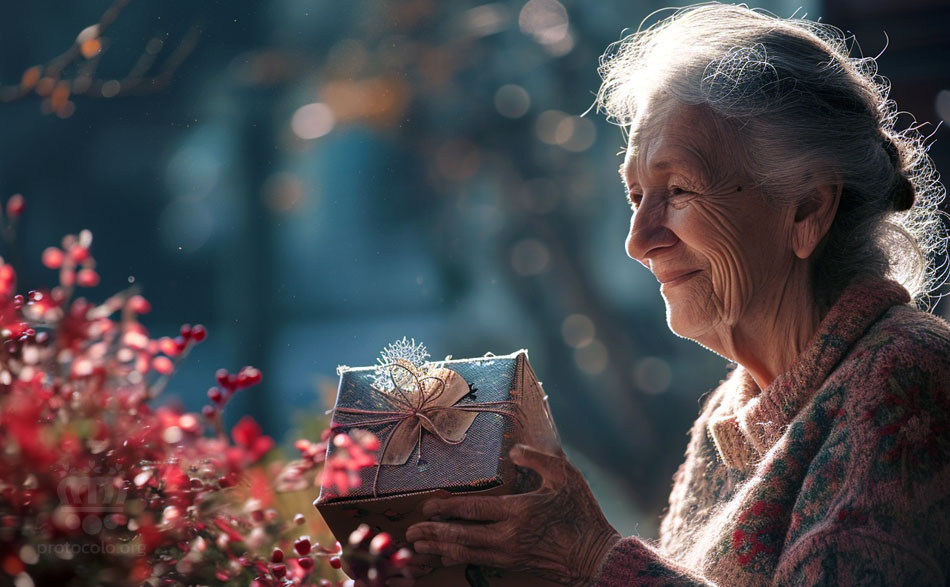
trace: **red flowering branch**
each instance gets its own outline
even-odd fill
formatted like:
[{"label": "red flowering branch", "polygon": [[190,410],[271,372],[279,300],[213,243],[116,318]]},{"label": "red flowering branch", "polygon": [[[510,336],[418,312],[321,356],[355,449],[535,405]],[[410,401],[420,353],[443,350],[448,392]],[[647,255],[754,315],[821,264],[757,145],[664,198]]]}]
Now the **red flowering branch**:
[{"label": "red flowering branch", "polygon": [[[229,585],[339,585],[340,547],[319,524],[304,535],[307,519],[302,513],[283,514],[275,503],[281,491],[311,489],[324,477],[341,491],[359,481],[359,468],[373,464],[378,441],[371,435],[338,435],[333,440],[352,448],[324,464],[328,431],[319,442],[297,441],[304,459],[286,464],[278,460],[262,465],[276,444],[249,415],[242,419],[226,435],[220,415],[234,394],[260,383],[263,374],[249,365],[234,373],[219,369],[203,417],[167,405],[155,406],[152,401],[166,389],[175,371],[193,347],[207,338],[203,325],[183,325],[176,336],[153,337],[139,319],[151,310],[151,303],[134,290],[123,291],[96,305],[76,293],[99,283],[90,232],[83,231],[42,252],[42,264],[58,273],[58,285],[17,295],[16,270],[0,258],[0,443],[0,569],[17,583],[48,584],[74,578],[97,584]],[[407,554],[394,552],[385,538],[378,538],[353,569],[399,568]],[[11,234],[24,207],[23,198],[9,200],[6,207]],[[203,419],[213,422],[215,435],[208,435]],[[327,546],[309,537],[318,532]]]}]

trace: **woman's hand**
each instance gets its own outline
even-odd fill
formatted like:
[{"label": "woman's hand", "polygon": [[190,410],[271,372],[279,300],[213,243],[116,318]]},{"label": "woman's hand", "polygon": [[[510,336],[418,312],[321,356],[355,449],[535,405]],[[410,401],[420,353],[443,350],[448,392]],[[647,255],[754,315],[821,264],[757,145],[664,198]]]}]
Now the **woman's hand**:
[{"label": "woman's hand", "polygon": [[461,496],[432,500],[424,504],[422,512],[427,518],[444,520],[417,523],[408,529],[406,536],[417,552],[439,555],[445,564],[469,563],[526,572],[550,581],[567,585],[587,585],[592,581],[608,552],[621,537],[605,518],[581,473],[562,456],[549,455],[523,445],[516,445],[509,456],[515,464],[533,469],[543,477],[543,485],[530,493],[498,496]]}]

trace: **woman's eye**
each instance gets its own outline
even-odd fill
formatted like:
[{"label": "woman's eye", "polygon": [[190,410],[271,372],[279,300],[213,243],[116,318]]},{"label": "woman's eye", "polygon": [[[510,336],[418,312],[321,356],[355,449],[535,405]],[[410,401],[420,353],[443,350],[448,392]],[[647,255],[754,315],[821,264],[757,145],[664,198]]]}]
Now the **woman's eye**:
[{"label": "woman's eye", "polygon": [[687,206],[697,195],[696,193],[688,189],[677,186],[673,186],[668,189],[669,197],[668,201],[670,206],[676,209],[681,209]]},{"label": "woman's eye", "polygon": [[635,210],[639,206],[642,199],[642,195],[643,194],[628,190],[626,193],[628,202],[630,204],[631,208]]}]

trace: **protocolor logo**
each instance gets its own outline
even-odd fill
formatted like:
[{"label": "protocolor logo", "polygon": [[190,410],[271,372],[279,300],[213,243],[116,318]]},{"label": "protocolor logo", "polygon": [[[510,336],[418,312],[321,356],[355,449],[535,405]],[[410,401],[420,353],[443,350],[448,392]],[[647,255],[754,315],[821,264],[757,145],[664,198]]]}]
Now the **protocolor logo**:
[{"label": "protocolor logo", "polygon": [[98,534],[102,529],[104,516],[106,526],[115,526],[114,522],[106,514],[123,512],[126,498],[126,492],[119,477],[95,477],[72,475],[61,480],[57,488],[57,492],[62,505],[55,515],[62,516],[62,521],[69,527],[78,527],[81,523],[83,530],[89,534]]}]

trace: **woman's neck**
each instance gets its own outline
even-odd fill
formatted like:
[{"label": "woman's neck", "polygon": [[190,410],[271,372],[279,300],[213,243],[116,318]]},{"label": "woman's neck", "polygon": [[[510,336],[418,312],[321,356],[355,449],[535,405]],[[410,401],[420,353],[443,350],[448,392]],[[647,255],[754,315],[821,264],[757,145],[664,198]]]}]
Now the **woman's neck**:
[{"label": "woman's neck", "polygon": [[728,334],[728,351],[726,356],[741,365],[750,372],[760,389],[768,387],[776,377],[788,371],[794,364],[817,330],[821,320],[822,314],[814,296],[808,276],[808,268],[802,263],[789,272],[783,283],[775,283],[768,292],[760,292],[739,323],[734,326]]}]

